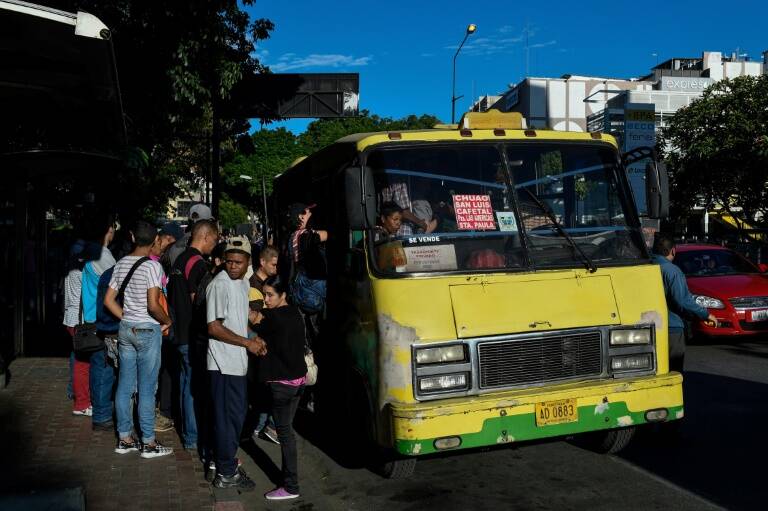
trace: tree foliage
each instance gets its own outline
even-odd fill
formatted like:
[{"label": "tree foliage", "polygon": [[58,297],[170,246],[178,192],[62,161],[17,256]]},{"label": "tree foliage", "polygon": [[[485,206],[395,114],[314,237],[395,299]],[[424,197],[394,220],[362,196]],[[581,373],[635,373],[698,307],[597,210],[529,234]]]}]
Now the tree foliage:
[{"label": "tree foliage", "polygon": [[678,216],[684,216],[689,209],[698,203],[719,205],[739,222],[768,227],[768,74],[758,77],[742,77],[719,81],[705,90],[702,97],[676,113],[660,138],[660,147],[664,151],[670,174],[673,211]]},{"label": "tree foliage", "polygon": [[[274,130],[262,129],[253,133],[251,139],[253,145],[252,154],[246,154],[241,151],[235,152],[224,168],[223,177],[227,192],[231,196],[254,210],[261,210],[262,176],[266,185],[267,194],[271,193],[273,177],[290,166],[292,162],[301,156],[309,155],[345,136],[357,133],[385,131],[398,131],[431,128],[442,121],[431,115],[412,115],[399,119],[381,117],[363,109],[358,117],[331,119],[322,119],[311,122],[304,133],[297,136],[284,128]],[[242,178],[243,175],[250,177],[250,180]]]},{"label": "tree foliage", "polygon": [[[46,4],[70,11],[83,10],[96,15],[111,29],[130,144],[148,154],[148,165],[118,177],[123,187],[132,191],[123,198],[133,203],[128,208],[149,206],[156,211],[161,210],[169,198],[200,182],[208,166],[213,104],[227,97],[230,90],[245,74],[267,71],[254,56],[255,46],[259,40],[267,39],[274,27],[271,21],[264,19],[251,20],[243,5],[253,5],[254,0],[173,0],[155,1],[133,0],[51,0]],[[223,124],[224,143],[232,143],[236,135],[248,131],[247,119],[232,119]]]}]

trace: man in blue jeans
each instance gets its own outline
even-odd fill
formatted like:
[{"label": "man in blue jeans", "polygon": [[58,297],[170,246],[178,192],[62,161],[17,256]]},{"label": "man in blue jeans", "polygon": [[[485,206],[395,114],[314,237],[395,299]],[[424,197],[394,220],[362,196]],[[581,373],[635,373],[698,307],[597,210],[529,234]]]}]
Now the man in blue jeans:
[{"label": "man in blue jeans", "polygon": [[192,227],[189,247],[176,258],[170,271],[168,286],[168,297],[169,305],[174,316],[174,329],[172,341],[179,353],[180,368],[179,376],[180,403],[182,422],[182,438],[185,449],[197,451],[198,435],[197,418],[195,410],[195,399],[200,397],[200,380],[204,373],[204,364],[202,360],[196,360],[194,341],[198,334],[197,329],[203,328],[194,317],[195,310],[193,304],[201,283],[210,270],[209,265],[203,258],[211,253],[218,241],[218,228],[214,221],[208,220],[200,220]]},{"label": "man in blue jeans", "polygon": [[[147,222],[139,221],[131,232],[136,246],[133,252],[119,261],[115,265],[104,303],[111,313],[121,319],[118,337],[119,367],[119,377],[115,400],[117,422],[118,442],[115,452],[121,454],[140,451],[142,459],[172,454],[172,449],[163,446],[155,439],[155,401],[158,379],[162,333],[167,333],[172,321],[160,304],[163,270],[160,263],[149,259],[150,248],[157,238],[157,229]],[[135,388],[138,392],[138,413],[141,436],[141,446],[133,436],[133,413],[131,398]]]},{"label": "man in blue jeans", "polygon": [[[114,431],[113,414],[113,394],[115,379],[115,367],[109,362],[106,347],[104,349],[93,353],[90,360],[91,365],[90,376],[91,400],[93,408],[92,429],[96,431]],[[103,273],[99,279],[97,291],[97,303],[96,326],[99,337],[105,338],[105,342],[114,342],[118,334],[120,321],[107,310],[103,303],[113,272],[113,267]]]},{"label": "man in blue jeans", "polygon": [[697,304],[689,290],[684,273],[672,262],[676,254],[675,243],[672,237],[664,235],[657,235],[654,241],[653,252],[653,259],[660,266],[668,310],[669,358],[669,370],[682,372],[684,363],[685,345],[685,324],[682,318],[704,320],[717,326],[717,319],[705,308]]}]

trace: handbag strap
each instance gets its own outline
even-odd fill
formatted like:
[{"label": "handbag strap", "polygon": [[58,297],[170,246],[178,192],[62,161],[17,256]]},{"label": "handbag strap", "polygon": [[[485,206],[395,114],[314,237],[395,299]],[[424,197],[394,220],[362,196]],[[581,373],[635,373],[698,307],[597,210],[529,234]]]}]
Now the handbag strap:
[{"label": "handbag strap", "polygon": [[[130,281],[134,273],[142,264],[151,259],[145,256],[137,260],[131,268],[122,283],[117,295],[118,297],[123,296],[128,284]],[[82,294],[81,299],[82,301]]]}]

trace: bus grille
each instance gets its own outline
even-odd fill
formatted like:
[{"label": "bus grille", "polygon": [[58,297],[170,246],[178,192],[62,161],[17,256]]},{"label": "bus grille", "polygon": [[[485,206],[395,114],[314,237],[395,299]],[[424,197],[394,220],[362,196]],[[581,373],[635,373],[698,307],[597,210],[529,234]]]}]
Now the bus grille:
[{"label": "bus grille", "polygon": [[577,334],[518,339],[496,342],[478,343],[478,353],[480,373],[480,388],[527,385],[599,375],[602,371],[602,349],[600,332],[589,332]]}]

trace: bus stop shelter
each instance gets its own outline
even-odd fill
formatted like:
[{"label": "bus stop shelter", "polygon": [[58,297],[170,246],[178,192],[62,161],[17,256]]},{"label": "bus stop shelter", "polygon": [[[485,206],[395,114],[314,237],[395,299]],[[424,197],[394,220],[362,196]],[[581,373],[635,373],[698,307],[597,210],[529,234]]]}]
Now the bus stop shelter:
[{"label": "bus stop shelter", "polygon": [[49,221],[57,209],[72,206],[71,201],[86,204],[94,199],[90,184],[99,176],[120,171],[126,136],[110,30],[97,18],[85,12],[71,13],[15,0],[0,0],[0,178],[3,182],[0,192],[0,263],[0,355],[7,360],[22,354],[46,352],[46,344],[53,342],[60,322],[61,306],[59,299],[65,249],[50,238],[58,236],[50,228]]}]

